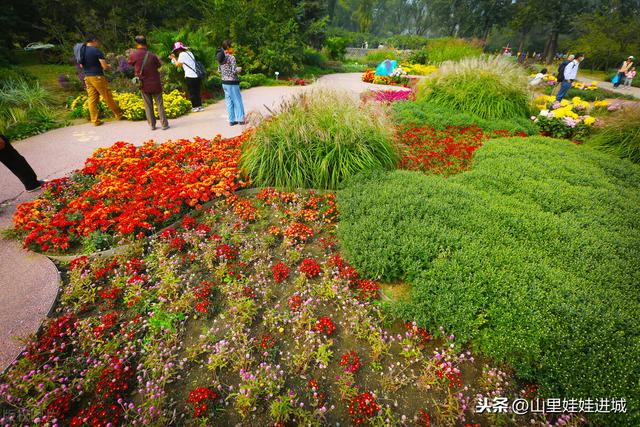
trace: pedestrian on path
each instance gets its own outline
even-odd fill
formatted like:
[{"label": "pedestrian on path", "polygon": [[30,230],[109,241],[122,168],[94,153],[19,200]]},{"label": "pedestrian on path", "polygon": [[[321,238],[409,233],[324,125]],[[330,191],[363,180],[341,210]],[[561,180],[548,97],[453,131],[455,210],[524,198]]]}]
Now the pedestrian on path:
[{"label": "pedestrian on path", "polygon": [[169,57],[175,66],[183,69],[190,100],[192,104],[192,112],[197,112],[204,111],[201,99],[201,89],[202,79],[198,76],[195,55],[181,42],[179,41],[174,43],[172,52]]},{"label": "pedestrian on path", "polygon": [[144,104],[147,121],[153,131],[156,129],[156,118],[154,110],[154,100],[157,107],[159,117],[163,130],[169,129],[169,126],[163,103],[163,96],[162,85],[159,70],[161,66],[161,62],[157,55],[149,51],[146,39],[144,35],[139,35],[134,38],[136,45],[136,50],[131,53],[128,63],[134,67],[134,72],[140,83],[140,91]]},{"label": "pedestrian on path", "polygon": [[636,75],[636,67],[632,67],[625,75],[625,86],[627,89],[631,88],[634,79]]},{"label": "pedestrian on path", "polygon": [[219,71],[221,75],[222,85],[225,95],[225,102],[227,109],[230,126],[238,124],[245,125],[245,113],[242,99],[240,91],[238,73],[241,72],[241,68],[237,66],[236,60],[233,54],[232,44],[230,40],[225,40],[222,45],[222,48],[218,49],[216,53],[216,59],[219,65]]},{"label": "pedestrian on path", "polygon": [[80,64],[84,72],[86,89],[88,96],[89,109],[91,122],[96,126],[103,124],[99,117],[98,103],[101,97],[113,112],[117,121],[122,119],[122,112],[114,100],[108,86],[108,82],[106,77],[103,72],[110,69],[110,65],[106,61],[104,55],[99,48],[100,42],[96,36],[90,35],[86,40],[86,47],[83,51]]},{"label": "pedestrian on path", "polygon": [[584,53],[577,53],[573,61],[566,65],[563,71],[563,80],[561,84],[560,89],[555,99],[560,103],[576,79],[580,63],[584,58]]},{"label": "pedestrian on path", "polygon": [[33,192],[40,188],[45,182],[38,179],[36,174],[24,157],[15,150],[6,136],[0,134],[0,162],[6,166],[23,184],[27,192]]},{"label": "pedestrian on path", "polygon": [[552,95],[557,94],[557,90],[559,90],[561,86],[561,84],[564,80],[564,70],[568,64],[570,64],[575,58],[576,57],[572,54],[568,56],[566,60],[562,61],[558,67],[556,76],[557,82],[557,83],[556,87],[552,90]]},{"label": "pedestrian on path", "polygon": [[633,67],[635,58],[633,56],[629,56],[622,64],[620,68],[618,70],[618,78],[616,82],[613,86],[615,88],[619,87],[619,86],[625,82],[626,74],[629,70]]}]

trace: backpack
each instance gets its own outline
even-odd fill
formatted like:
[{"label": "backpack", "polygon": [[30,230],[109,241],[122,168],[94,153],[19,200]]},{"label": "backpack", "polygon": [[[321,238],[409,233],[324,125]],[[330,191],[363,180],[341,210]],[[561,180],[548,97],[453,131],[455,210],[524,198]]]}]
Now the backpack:
[{"label": "backpack", "polygon": [[558,68],[557,77],[557,81],[559,82],[563,82],[564,80],[564,71],[566,67],[569,63],[568,61],[563,61]]},{"label": "backpack", "polygon": [[189,52],[194,60],[195,64],[195,70],[190,66],[186,64],[183,65],[185,65],[189,68],[196,73],[197,77],[201,79],[205,79],[207,75],[207,74],[206,70],[204,66],[200,61],[196,60],[194,54],[191,52]]},{"label": "backpack", "polygon": [[219,65],[223,65],[226,61],[226,56],[225,51],[221,48],[219,48],[216,52],[216,59]]},{"label": "backpack", "polygon": [[75,60],[77,64],[83,64],[86,50],[86,45],[83,43],[76,43],[73,48],[74,56]]}]

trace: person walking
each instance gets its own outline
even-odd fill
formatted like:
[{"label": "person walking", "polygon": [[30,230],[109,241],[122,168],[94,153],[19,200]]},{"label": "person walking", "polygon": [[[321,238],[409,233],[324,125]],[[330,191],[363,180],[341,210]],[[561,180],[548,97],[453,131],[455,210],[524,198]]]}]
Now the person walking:
[{"label": "person walking", "polygon": [[192,104],[192,112],[197,112],[204,111],[201,99],[201,89],[202,79],[198,77],[196,69],[196,60],[194,54],[181,42],[179,41],[174,43],[172,52],[169,57],[175,66],[183,69],[190,100]]},{"label": "person walking", "polygon": [[625,87],[629,89],[632,85],[634,79],[636,75],[636,68],[634,65],[625,75]]},{"label": "person walking", "polygon": [[91,122],[96,126],[104,124],[99,118],[99,113],[98,104],[101,97],[113,112],[116,120],[122,120],[122,112],[114,100],[108,85],[108,81],[103,71],[109,70],[110,66],[106,61],[104,55],[99,48],[100,42],[96,36],[92,35],[86,38],[85,48],[82,50],[80,63],[85,77],[84,79],[88,98],[90,117]]},{"label": "person walking", "polygon": [[572,54],[567,57],[567,59],[562,61],[558,67],[557,72],[556,79],[557,77],[557,84],[555,88],[553,89],[552,94],[553,95],[557,93],[561,86],[561,84],[564,80],[564,71],[567,65],[573,61],[575,57],[573,54]]},{"label": "person walking", "polygon": [[128,63],[134,67],[134,72],[140,83],[140,91],[144,104],[147,121],[152,131],[156,129],[156,118],[154,110],[154,100],[158,110],[158,114],[163,130],[169,129],[169,126],[163,103],[162,86],[159,70],[161,63],[157,55],[149,51],[146,36],[139,35],[134,38],[136,45],[136,50],[131,53]]},{"label": "person walking", "polygon": [[584,54],[578,53],[573,61],[566,65],[563,71],[563,80],[561,84],[560,89],[555,99],[560,103],[576,79],[580,63],[584,58]]},{"label": "person walking", "polygon": [[614,88],[618,88],[619,86],[625,82],[626,74],[629,70],[633,67],[635,58],[633,56],[629,56],[622,64],[621,66],[618,70],[618,78],[616,82],[613,86]]},{"label": "person walking", "polygon": [[216,51],[216,59],[219,65],[219,71],[221,75],[222,85],[225,95],[225,101],[227,109],[230,126],[238,124],[245,125],[245,113],[239,85],[238,73],[241,72],[241,68],[237,66],[236,60],[233,54],[232,45],[231,41],[225,40],[220,48]]},{"label": "person walking", "polygon": [[32,192],[37,190],[43,186],[46,182],[38,179],[36,174],[26,160],[10,143],[9,139],[4,135],[0,135],[0,162],[3,164],[21,181],[27,192]]}]

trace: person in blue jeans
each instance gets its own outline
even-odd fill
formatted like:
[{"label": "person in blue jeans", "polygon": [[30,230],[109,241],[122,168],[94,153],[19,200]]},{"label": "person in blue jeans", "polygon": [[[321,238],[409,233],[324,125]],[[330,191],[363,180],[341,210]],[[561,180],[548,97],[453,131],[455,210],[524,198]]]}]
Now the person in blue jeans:
[{"label": "person in blue jeans", "polygon": [[566,65],[563,72],[564,76],[561,86],[556,98],[556,101],[560,102],[564,97],[572,86],[573,82],[576,80],[579,67],[580,63],[584,58],[584,53],[577,53],[573,61]]},{"label": "person in blue jeans", "polygon": [[233,126],[238,124],[245,125],[245,113],[239,85],[238,73],[241,72],[241,68],[237,66],[236,60],[233,54],[232,44],[229,40],[225,40],[222,45],[222,48],[218,49],[216,53],[216,58],[219,65],[218,69],[221,75],[222,85],[225,95],[225,101],[228,113],[229,121],[230,125]]}]

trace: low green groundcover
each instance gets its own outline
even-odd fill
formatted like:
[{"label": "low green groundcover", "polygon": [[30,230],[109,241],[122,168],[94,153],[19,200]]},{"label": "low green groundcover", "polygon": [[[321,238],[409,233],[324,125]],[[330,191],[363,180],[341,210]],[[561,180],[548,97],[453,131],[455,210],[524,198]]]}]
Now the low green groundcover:
[{"label": "low green groundcover", "polygon": [[[472,340],[473,347],[501,362],[508,362],[523,379],[535,381],[545,396],[588,397],[621,396],[629,402],[627,418],[618,422],[633,425],[640,417],[638,411],[640,364],[640,293],[640,166],[565,141],[543,138],[512,138],[490,141],[476,152],[473,170],[447,179],[405,171],[364,173],[349,181],[338,197],[341,219],[337,233],[348,259],[360,271],[389,280],[409,280],[413,285],[409,299],[391,304],[392,310],[406,318],[415,318],[428,327],[442,325],[463,341]],[[608,425],[615,419],[605,418]]]}]

